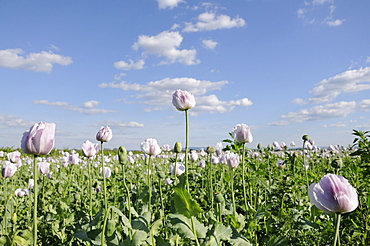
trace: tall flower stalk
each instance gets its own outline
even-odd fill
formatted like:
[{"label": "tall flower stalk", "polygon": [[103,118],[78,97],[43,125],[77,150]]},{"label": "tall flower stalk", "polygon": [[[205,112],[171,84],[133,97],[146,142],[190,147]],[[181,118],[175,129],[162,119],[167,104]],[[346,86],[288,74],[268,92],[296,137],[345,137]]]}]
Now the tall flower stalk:
[{"label": "tall flower stalk", "polygon": [[35,124],[31,127],[29,131],[24,132],[21,142],[21,147],[22,151],[26,154],[33,154],[34,156],[33,170],[34,180],[34,199],[33,222],[33,246],[37,246],[37,215],[38,193],[38,187],[37,183],[38,175],[38,167],[36,161],[37,155],[48,155],[54,147],[55,141],[55,123],[49,123],[41,122]]},{"label": "tall flower stalk", "polygon": [[185,167],[186,183],[186,187],[189,193],[189,189],[188,170],[188,162],[189,142],[189,123],[188,110],[185,110],[185,120],[186,124],[185,133],[186,138],[185,145]]},{"label": "tall flower stalk", "polygon": [[149,193],[149,212],[151,208],[152,184],[151,183],[151,173],[152,161],[152,157],[161,153],[161,149],[157,142],[157,140],[153,138],[149,138],[147,139],[141,143],[141,151],[150,156],[147,159],[147,173],[148,177],[147,182]]},{"label": "tall flower stalk", "polygon": [[230,178],[231,176],[230,181],[231,193],[232,199],[233,213],[236,218],[236,206],[235,202],[234,187],[234,168],[230,167]]},{"label": "tall flower stalk", "polygon": [[88,170],[88,181],[89,201],[89,217],[91,221],[92,219],[92,181],[91,166],[92,158],[95,157],[96,153],[98,152],[99,148],[98,144],[94,144],[88,140],[86,140],[82,145],[82,151],[84,155],[84,156],[88,158],[87,166]]},{"label": "tall flower stalk", "polygon": [[37,160],[36,162],[37,157],[38,156],[34,155],[33,168],[33,173],[34,185],[33,189],[34,193],[34,199],[33,218],[33,245],[36,246],[37,244],[37,216],[38,198],[38,181],[37,183],[38,177],[38,173]]},{"label": "tall flower stalk", "polygon": [[307,170],[308,168],[308,164],[306,163],[305,152],[306,142],[309,140],[309,136],[308,135],[304,135],[302,136],[303,144],[302,148],[303,154],[303,166],[305,170],[305,174],[306,178],[307,189],[309,188],[308,175]]},{"label": "tall flower stalk", "polygon": [[340,246],[340,227],[341,217],[341,213],[336,213],[335,216],[335,231],[334,238],[332,246],[338,246],[336,245]]},{"label": "tall flower stalk", "polygon": [[102,230],[101,241],[101,245],[104,246],[105,244],[105,232],[108,215],[109,211],[108,208],[108,204],[106,186],[106,174],[104,156],[104,147],[103,143],[111,140],[113,135],[112,136],[112,131],[108,126],[104,127],[102,126],[100,130],[98,132],[95,139],[101,143],[101,163],[102,167],[103,183],[104,206],[105,215],[104,216],[104,221]]},{"label": "tall flower stalk", "polygon": [[246,211],[248,209],[248,205],[246,192],[245,177],[245,171],[246,173],[245,166],[245,143],[250,143],[253,141],[253,137],[250,129],[247,125],[243,124],[237,124],[232,130],[231,135],[236,143],[237,144],[242,144],[242,178],[243,194],[245,206]]},{"label": "tall flower stalk", "polygon": [[237,168],[240,162],[239,160],[239,156],[237,153],[231,152],[228,151],[225,155],[226,161],[230,169],[230,182],[232,199],[233,211],[234,216],[236,217],[237,213],[236,212],[236,208],[234,192],[234,176],[235,176],[234,172],[235,168]]},{"label": "tall flower stalk", "polygon": [[242,153],[242,180],[243,192],[245,208],[247,211],[248,206],[247,199],[246,191],[245,178],[245,160],[244,162],[245,158],[245,145],[243,142]]},{"label": "tall flower stalk", "polygon": [[186,187],[187,191],[189,191],[188,170],[188,157],[189,135],[189,127],[188,110],[192,108],[196,105],[196,102],[193,94],[187,91],[178,90],[173,93],[172,98],[172,103],[176,108],[177,110],[181,111],[185,111],[185,122],[186,126],[185,133],[185,140],[186,138],[185,145],[185,169],[186,183]]}]

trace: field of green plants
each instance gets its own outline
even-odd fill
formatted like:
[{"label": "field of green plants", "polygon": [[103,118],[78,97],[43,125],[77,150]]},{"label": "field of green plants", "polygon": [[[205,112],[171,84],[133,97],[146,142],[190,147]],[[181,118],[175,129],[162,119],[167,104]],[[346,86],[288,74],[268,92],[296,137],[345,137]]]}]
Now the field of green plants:
[{"label": "field of green plants", "polygon": [[185,113],[185,148],[177,141],[172,148],[167,144],[160,147],[155,139],[149,138],[140,143],[141,151],[127,152],[123,145],[114,150],[104,150],[104,143],[110,141],[113,136],[112,130],[107,126],[101,128],[96,135],[97,144],[87,141],[83,142],[80,150],[54,150],[56,124],[42,122],[34,124],[29,130],[23,133],[20,150],[4,149],[0,151],[0,159],[3,163],[2,170],[0,206],[0,245],[12,246],[41,245],[99,245],[104,246],[135,245],[193,245],[202,246],[233,245],[318,245],[370,245],[370,180],[370,132],[353,131],[354,139],[352,145],[346,148],[338,146],[317,147],[307,134],[302,136],[302,147],[298,147],[292,142],[291,149],[284,143],[275,142],[265,147],[258,145],[257,149],[248,149],[248,144],[254,140],[250,128],[244,124],[237,124],[229,134],[231,138],[212,146],[198,150],[189,149],[189,127],[188,110],[196,105],[194,95],[186,91],[178,90],[173,93],[173,107]]},{"label": "field of green plants", "polygon": [[104,150],[103,141],[97,154],[89,158],[80,150],[53,150],[47,155],[21,154],[16,164],[17,168],[11,176],[7,176],[6,162],[9,166],[9,154],[18,150],[4,149],[0,152],[3,169],[1,184],[0,213],[1,245],[32,245],[34,220],[34,187],[29,180],[34,178],[34,162],[38,166],[37,187],[37,245],[250,245],[331,245],[335,231],[335,218],[333,214],[324,213],[311,203],[308,194],[308,186],[313,182],[317,183],[325,174],[334,173],[345,177],[357,191],[359,204],[355,211],[343,214],[340,226],[340,245],[370,245],[370,195],[369,132],[354,131],[354,147],[342,147],[318,148],[314,146],[307,148],[272,145],[253,150],[247,148],[248,144],[240,143],[232,139],[224,140],[224,149],[220,144],[200,150],[184,150],[177,142],[175,148],[163,147],[158,155],[147,154],[142,151],[127,152],[121,146],[119,150]]}]

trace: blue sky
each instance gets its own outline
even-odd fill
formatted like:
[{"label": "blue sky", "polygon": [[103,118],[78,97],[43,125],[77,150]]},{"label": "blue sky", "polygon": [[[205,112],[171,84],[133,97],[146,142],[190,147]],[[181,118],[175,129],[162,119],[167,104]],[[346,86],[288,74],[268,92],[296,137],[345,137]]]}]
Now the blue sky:
[{"label": "blue sky", "polygon": [[236,124],[243,123],[251,127],[254,140],[248,147],[254,148],[260,142],[264,147],[274,141],[301,144],[301,136],[307,134],[320,146],[339,144],[346,146],[353,141],[352,129],[370,130],[370,17],[370,0],[286,0],[190,1],[178,0],[92,1],[0,1],[0,80],[1,86],[0,147],[19,147],[22,133],[36,122],[53,122],[57,124],[56,148],[79,148],[85,140],[95,141],[96,132],[104,125],[111,126],[114,138],[104,146],[111,149],[123,145],[128,149],[139,149],[141,141],[149,137],[156,138],[160,145],[185,141],[184,113],[176,111],[171,102],[171,94],[178,89],[193,92],[198,104],[190,111],[190,146],[204,147],[212,146],[226,138]]}]

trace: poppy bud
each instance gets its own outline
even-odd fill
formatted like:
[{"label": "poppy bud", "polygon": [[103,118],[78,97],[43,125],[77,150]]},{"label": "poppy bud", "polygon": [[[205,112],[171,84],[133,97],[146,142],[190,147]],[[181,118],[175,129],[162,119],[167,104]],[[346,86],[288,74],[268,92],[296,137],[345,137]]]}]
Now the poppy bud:
[{"label": "poppy bud", "polygon": [[214,196],[215,202],[217,203],[221,203],[225,202],[225,200],[222,194],[220,193],[216,193]]},{"label": "poppy bud", "polygon": [[308,135],[303,135],[302,138],[303,141],[308,141],[310,139]]},{"label": "poppy bud", "polygon": [[127,162],[127,151],[124,146],[120,146],[118,150],[118,154],[119,162],[122,166],[123,165]]},{"label": "poppy bud", "polygon": [[342,159],[338,158],[331,161],[331,166],[336,169],[339,169],[343,167],[343,163]]},{"label": "poppy bud", "polygon": [[180,142],[176,142],[174,148],[174,152],[177,153],[181,153],[182,151],[182,147]]}]

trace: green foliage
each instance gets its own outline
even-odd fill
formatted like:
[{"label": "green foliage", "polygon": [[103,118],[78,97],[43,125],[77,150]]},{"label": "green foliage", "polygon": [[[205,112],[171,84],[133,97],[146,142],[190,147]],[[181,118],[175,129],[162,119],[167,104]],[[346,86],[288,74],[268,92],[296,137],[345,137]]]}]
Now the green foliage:
[{"label": "green foliage", "polygon": [[356,149],[353,153],[349,154],[352,156],[361,156],[363,162],[369,163],[370,161],[370,131],[363,131],[353,130],[352,136],[353,135],[357,137],[353,140],[353,147],[357,148]]},{"label": "green foliage", "polygon": [[185,180],[183,174],[179,179],[180,181],[177,186],[176,186],[172,189],[174,190],[173,201],[174,207],[176,212],[189,218],[192,216],[198,216],[201,212],[202,214],[202,210],[200,207],[192,198],[188,191],[186,190],[185,185]]},{"label": "green foliage", "polygon": [[[175,177],[169,173],[169,165],[178,158],[175,153],[168,153],[168,158],[152,157],[153,164],[151,188],[152,192],[151,203],[149,207],[149,194],[147,164],[141,155],[134,155],[135,164],[125,161],[125,165],[120,164],[117,150],[103,152],[111,159],[105,164],[112,169],[112,176],[107,179],[107,197],[108,209],[106,229],[104,236],[102,230],[106,212],[103,205],[103,192],[99,189],[103,182],[100,172],[100,159],[90,160],[81,156],[82,161],[77,165],[69,165],[64,168],[61,154],[55,150],[49,156],[51,165],[52,177],[39,175],[38,209],[39,233],[38,245],[100,245],[103,236],[107,246],[138,245],[162,246],[181,245],[219,246],[240,245],[246,246],[253,245],[309,245],[318,246],[331,244],[334,228],[333,216],[324,213],[311,204],[307,194],[307,185],[320,180],[323,175],[336,172],[340,175],[345,176],[356,189],[359,197],[359,207],[352,213],[343,215],[341,226],[341,245],[370,246],[370,170],[366,161],[368,157],[369,132],[355,131],[354,150],[341,148],[339,152],[317,151],[309,151],[305,158],[308,165],[307,175],[302,165],[303,159],[301,150],[288,150],[276,151],[266,148],[245,151],[245,183],[247,203],[245,207],[242,180],[243,175],[241,165],[231,174],[228,166],[222,163],[212,164],[212,158],[216,158],[216,153],[210,148],[208,153],[197,161],[188,161],[189,189],[185,188],[184,176]],[[0,245],[32,245],[32,218],[33,190],[28,196],[16,197],[13,190],[26,187],[31,176],[29,170],[31,156],[22,155],[22,164],[12,178],[0,180]],[[243,146],[228,139],[228,150],[242,154]],[[232,206],[231,181],[234,185],[236,212]],[[284,169],[278,168],[275,163],[281,159],[286,165]],[[173,185],[163,183],[166,178],[172,178]],[[199,166],[200,159],[206,163],[205,169]],[[14,149],[5,149],[8,153]],[[6,160],[5,154],[0,160]],[[86,169],[90,165],[91,173]],[[93,187],[89,187],[89,178]],[[89,210],[91,203],[91,215]]]}]

